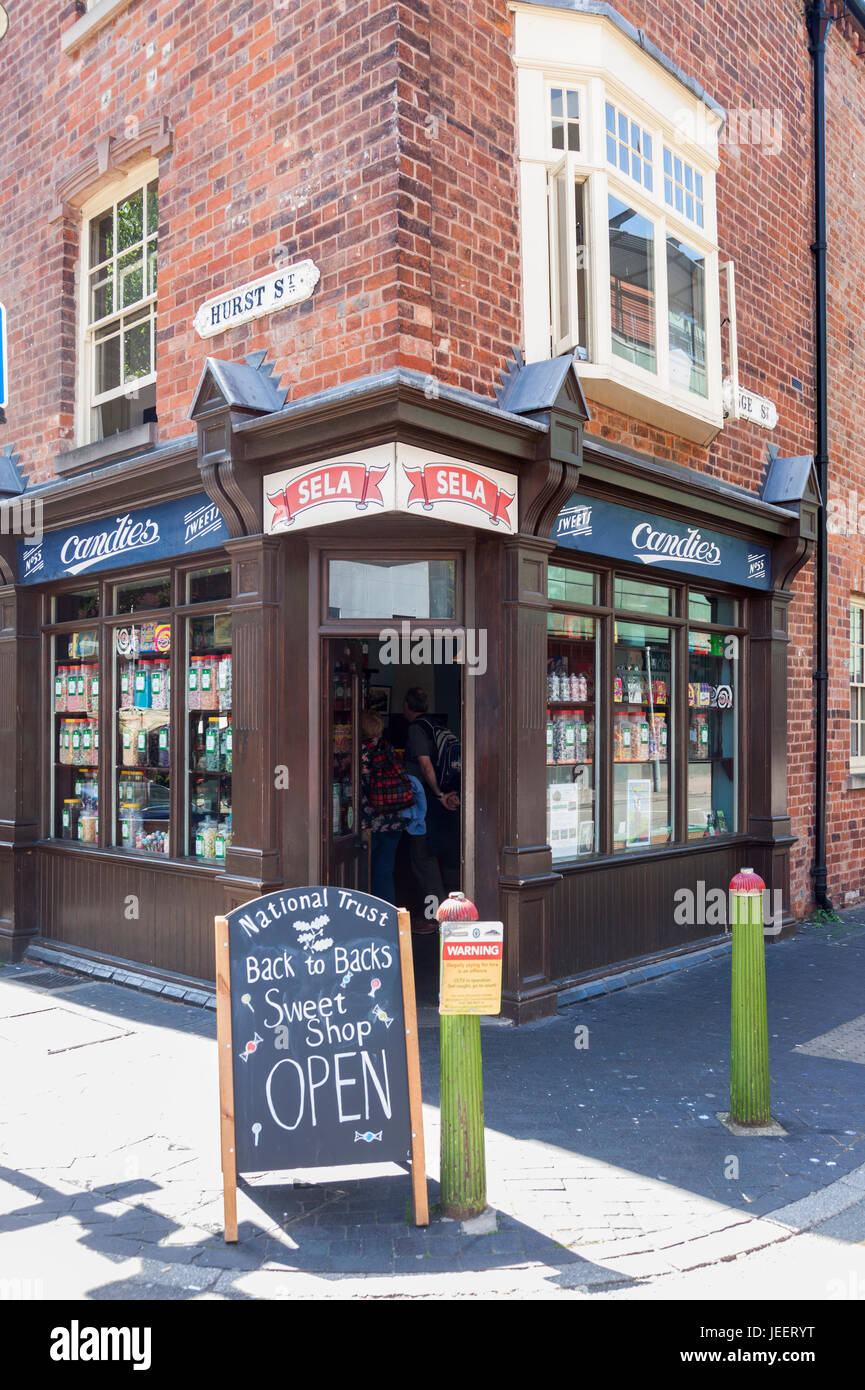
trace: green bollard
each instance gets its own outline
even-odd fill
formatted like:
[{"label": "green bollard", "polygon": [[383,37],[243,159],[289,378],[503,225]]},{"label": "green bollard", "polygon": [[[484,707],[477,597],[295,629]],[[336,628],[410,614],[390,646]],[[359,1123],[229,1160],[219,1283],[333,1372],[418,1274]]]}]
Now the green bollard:
[{"label": "green bollard", "polygon": [[771,1125],[768,1032],[762,897],[765,886],[761,878],[751,869],[743,869],[731,880],[730,888],[732,939],[730,1122],[745,1127],[765,1127]]},{"label": "green bollard", "polygon": [[[486,1209],[486,1186],[482,1062],[479,1015],[453,1015],[440,1016],[441,1203],[443,1215],[462,1220],[480,1215]],[[438,921],[478,920],[478,910],[460,893],[453,893],[437,910]]]}]

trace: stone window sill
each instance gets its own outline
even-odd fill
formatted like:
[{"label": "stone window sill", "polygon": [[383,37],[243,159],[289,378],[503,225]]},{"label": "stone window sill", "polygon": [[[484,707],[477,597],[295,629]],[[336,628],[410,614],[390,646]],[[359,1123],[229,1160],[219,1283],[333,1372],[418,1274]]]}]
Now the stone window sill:
[{"label": "stone window sill", "polygon": [[865,772],[851,772],[846,779],[845,789],[849,791],[854,790],[865,789]]},{"label": "stone window sill", "polygon": [[55,459],[56,474],[63,475],[81,471],[153,449],[157,445],[158,427],[154,422],[137,426],[99,441],[84,445],[59,455]]},{"label": "stone window sill", "polygon": [[67,30],[61,36],[60,45],[62,53],[71,56],[91,37],[123,10],[131,4],[133,0],[100,0],[100,2],[82,16]]}]

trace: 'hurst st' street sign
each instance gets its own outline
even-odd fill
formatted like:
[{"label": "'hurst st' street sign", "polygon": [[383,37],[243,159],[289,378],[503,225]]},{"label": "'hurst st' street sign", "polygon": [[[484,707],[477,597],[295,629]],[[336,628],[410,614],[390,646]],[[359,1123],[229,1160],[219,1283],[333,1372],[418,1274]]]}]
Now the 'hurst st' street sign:
[{"label": "'hurst st' street sign", "polygon": [[200,337],[209,337],[286,307],[303,302],[312,295],[320,277],[320,269],[310,260],[305,260],[237,287],[208,300],[200,306],[192,322]]}]

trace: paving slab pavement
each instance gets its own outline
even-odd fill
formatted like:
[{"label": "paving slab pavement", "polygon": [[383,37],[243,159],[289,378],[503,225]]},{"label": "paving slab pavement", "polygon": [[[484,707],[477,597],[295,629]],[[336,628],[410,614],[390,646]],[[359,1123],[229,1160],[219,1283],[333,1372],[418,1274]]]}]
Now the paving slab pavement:
[{"label": "paving slab pavement", "polygon": [[[865,931],[858,913],[829,930],[812,928],[767,950],[773,1113],[787,1132],[783,1137],[735,1138],[716,1119],[728,1100],[729,958],[716,952],[681,970],[575,1000],[555,1018],[522,1028],[484,1028],[488,1200],[497,1213],[496,1231],[478,1235],[434,1215],[438,1192],[438,1065],[436,1031],[421,1029],[425,1133],[434,1220],[426,1231],[409,1224],[409,1180],[398,1172],[242,1189],[239,1198],[240,1244],[228,1248],[222,1239],[214,1017],[211,1010],[107,981],[83,981],[36,963],[0,968],[0,1068],[5,1092],[0,1124],[0,1280],[6,1296],[57,1299],[534,1298],[710,1297],[807,1298],[865,1297],[865,1064],[839,1054],[838,1039],[857,1039],[865,1010]],[[830,1047],[808,1048],[829,1034]]]}]

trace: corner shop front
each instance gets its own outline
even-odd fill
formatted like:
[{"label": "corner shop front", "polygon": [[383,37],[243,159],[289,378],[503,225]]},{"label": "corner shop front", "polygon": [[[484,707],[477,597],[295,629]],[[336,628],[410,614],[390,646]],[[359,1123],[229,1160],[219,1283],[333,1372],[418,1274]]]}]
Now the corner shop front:
[{"label": "corner shop front", "polygon": [[[792,837],[786,811],[786,617],[792,579],[809,552],[798,514],[581,436],[587,414],[570,364],[529,384],[523,368],[495,406],[455,391],[429,399],[414,374],[270,411],[245,407],[238,384],[214,373],[192,409],[199,437],[160,451],[155,468],[162,501],[193,522],[192,548],[164,528],[165,546],[80,555],[74,575],[20,568],[5,590],[15,617],[0,638],[13,662],[20,710],[16,748],[33,750],[36,779],[19,770],[4,813],[2,946],[18,955],[34,937],[108,961],[135,961],[169,976],[210,979],[212,916],[276,886],[319,881],[362,883],[356,752],[359,714],[369,702],[387,714],[396,743],[405,683],[424,684],[463,742],[460,882],[485,915],[506,922],[506,1013],[521,1021],[547,1013],[573,980],[619,962],[684,949],[718,933],[715,926],[674,920],[677,890],[724,887],[744,857],[786,893]],[[136,543],[146,540],[154,493],[154,457],[141,456],[109,475],[45,490],[46,554],[128,515]],[[485,669],[458,661],[381,663],[382,632],[405,627],[410,637],[443,629],[485,634]],[[437,497],[431,468],[455,475],[455,494]],[[627,550],[633,530],[655,550]],[[194,518],[208,503],[215,513],[204,526]]]}]

